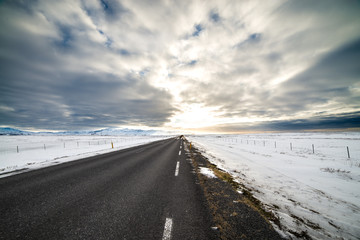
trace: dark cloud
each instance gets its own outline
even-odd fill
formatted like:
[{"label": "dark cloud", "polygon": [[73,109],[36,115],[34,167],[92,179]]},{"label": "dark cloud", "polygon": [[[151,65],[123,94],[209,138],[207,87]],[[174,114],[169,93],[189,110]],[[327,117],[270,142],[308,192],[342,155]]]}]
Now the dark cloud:
[{"label": "dark cloud", "polygon": [[21,127],[29,127],[55,129],[69,129],[92,128],[108,126],[131,125],[161,126],[173,114],[174,108],[168,103],[171,99],[170,95],[151,86],[147,82],[134,78],[130,76],[121,78],[112,75],[92,74],[74,74],[62,73],[61,76],[47,75],[48,82],[43,82],[35,77],[31,78],[25,76],[14,81],[2,82],[0,89],[2,93],[1,103],[15,110],[11,111],[1,112],[0,124],[5,125],[13,125]]},{"label": "dark cloud", "polygon": [[280,120],[274,121],[254,122],[250,122],[230,124],[217,125],[209,127],[195,130],[235,133],[237,132],[260,131],[300,131],[323,130],[333,130],[356,129],[360,129],[360,112],[353,112],[351,113],[347,113],[328,115],[320,117],[314,117],[306,119]]},{"label": "dark cloud", "polygon": [[297,76],[293,79],[291,81],[299,84],[303,83],[307,84],[311,84],[314,86],[323,86],[321,80],[325,81],[333,86],[342,86],[346,83],[348,85],[355,82],[359,80],[360,72],[360,38],[354,41],[341,47],[330,53],[322,59],[314,66]]},{"label": "dark cloud", "polygon": [[305,130],[328,129],[333,129],[360,128],[360,112],[355,112],[351,113],[346,113],[330,115],[319,117],[314,117],[307,119],[302,119],[279,121],[271,121],[259,124],[259,125],[254,127],[254,129],[263,130],[277,130],[281,131],[298,130]]},{"label": "dark cloud", "polygon": [[19,11],[23,11],[27,13],[28,14],[33,14],[34,12],[32,7],[33,5],[38,3],[38,0],[31,0],[31,4],[29,4],[29,1],[25,0],[15,0],[17,1],[11,0],[2,0],[1,2],[0,0],[0,4],[3,4],[8,6],[14,8],[18,9]]},{"label": "dark cloud", "polygon": [[345,13],[351,10],[358,11],[360,5],[359,1],[353,0],[346,0],[342,2],[335,0],[318,1],[314,2],[310,0],[304,0],[302,1],[289,1],[284,4],[281,8],[282,11],[286,10],[287,14],[291,15],[292,14],[297,14],[308,15],[313,13],[318,14],[326,12],[333,14],[336,13],[337,15],[342,14],[348,15],[349,18],[351,15]]},{"label": "dark cloud", "polygon": [[360,70],[360,38],[330,53],[313,66],[289,80],[281,84],[270,100],[279,111],[284,112],[284,111],[289,112],[290,111],[295,112],[310,108],[314,105],[319,104],[324,104],[330,101],[341,101],[345,105],[358,103],[358,97],[350,92],[350,87],[359,82]]}]

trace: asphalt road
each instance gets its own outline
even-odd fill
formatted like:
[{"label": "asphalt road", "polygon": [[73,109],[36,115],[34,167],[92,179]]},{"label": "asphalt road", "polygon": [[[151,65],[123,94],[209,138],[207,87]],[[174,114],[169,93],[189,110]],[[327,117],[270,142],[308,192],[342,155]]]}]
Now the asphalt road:
[{"label": "asphalt road", "polygon": [[53,166],[0,179],[0,239],[150,239],[214,239],[214,234],[211,228],[211,222],[200,186],[196,182],[196,176],[189,161],[186,161],[182,140],[173,138],[165,140],[106,154]]}]

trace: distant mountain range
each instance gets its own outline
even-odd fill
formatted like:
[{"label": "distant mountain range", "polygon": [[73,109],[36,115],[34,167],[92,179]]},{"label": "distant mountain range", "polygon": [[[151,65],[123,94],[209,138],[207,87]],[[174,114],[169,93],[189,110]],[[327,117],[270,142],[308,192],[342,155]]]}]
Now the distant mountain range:
[{"label": "distant mountain range", "polygon": [[0,128],[0,135],[88,135],[111,136],[117,136],[126,135],[135,136],[158,135],[175,135],[175,133],[171,132],[166,132],[154,130],[131,129],[125,128],[120,129],[118,128],[109,128],[97,130],[86,131],[74,131],[52,132],[35,132],[25,131],[17,129],[11,128]]},{"label": "distant mountain range", "polygon": [[28,135],[32,134],[30,132],[22,131],[17,129],[9,128],[0,128],[0,135]]}]

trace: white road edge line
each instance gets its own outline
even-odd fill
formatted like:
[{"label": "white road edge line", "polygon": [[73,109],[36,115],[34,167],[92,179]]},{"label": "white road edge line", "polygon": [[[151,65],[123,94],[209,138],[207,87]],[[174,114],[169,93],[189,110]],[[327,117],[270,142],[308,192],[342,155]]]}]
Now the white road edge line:
[{"label": "white road edge line", "polygon": [[181,154],[181,149],[179,152],[179,157]]},{"label": "white road edge line", "polygon": [[166,218],[166,219],[163,235],[162,240],[170,240],[171,238],[172,224],[173,222],[171,218]]},{"label": "white road edge line", "polygon": [[175,175],[176,176],[178,176],[179,170],[179,166],[180,162],[178,161],[176,166]]}]

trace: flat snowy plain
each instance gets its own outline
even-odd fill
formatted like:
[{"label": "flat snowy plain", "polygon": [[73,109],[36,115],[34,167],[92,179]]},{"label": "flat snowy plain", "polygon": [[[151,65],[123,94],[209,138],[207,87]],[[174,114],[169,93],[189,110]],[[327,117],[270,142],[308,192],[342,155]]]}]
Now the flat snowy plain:
[{"label": "flat snowy plain", "polygon": [[[233,175],[237,181],[243,184],[250,189],[256,198],[263,202],[266,208],[274,212],[280,219],[282,230],[290,238],[297,238],[290,232],[304,233],[315,239],[360,239],[360,132],[336,133],[325,133],[282,133],[231,135],[195,135],[186,137],[214,164]],[[350,158],[348,158],[347,147],[349,148]],[[312,145],[314,143],[314,153]]]},{"label": "flat snowy plain", "polygon": [[[130,147],[144,144],[162,139],[169,138],[169,136],[78,136],[32,136],[0,136],[0,177],[8,176],[19,172],[48,166],[74,160],[114,151]],[[113,143],[113,149],[111,143]]]}]

